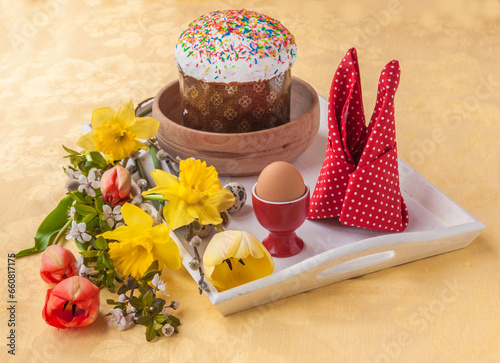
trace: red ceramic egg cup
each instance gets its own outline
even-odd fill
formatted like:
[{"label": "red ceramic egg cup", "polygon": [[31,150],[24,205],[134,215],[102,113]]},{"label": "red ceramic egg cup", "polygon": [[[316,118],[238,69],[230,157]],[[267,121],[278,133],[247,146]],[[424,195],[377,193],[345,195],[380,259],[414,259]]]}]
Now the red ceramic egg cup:
[{"label": "red ceramic egg cup", "polygon": [[289,257],[297,254],[304,248],[304,243],[302,239],[296,235],[295,230],[301,226],[306,219],[308,213],[310,197],[309,193],[309,189],[306,185],[306,190],[303,196],[298,199],[288,202],[273,202],[264,200],[256,195],[255,189],[257,184],[252,187],[252,200],[254,212],[260,224],[271,233],[263,240],[263,244],[268,250],[273,257]]}]

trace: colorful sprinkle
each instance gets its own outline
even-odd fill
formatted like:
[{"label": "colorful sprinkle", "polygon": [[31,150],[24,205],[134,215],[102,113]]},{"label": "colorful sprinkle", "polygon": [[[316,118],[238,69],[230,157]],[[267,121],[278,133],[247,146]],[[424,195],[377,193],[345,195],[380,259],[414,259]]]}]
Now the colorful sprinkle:
[{"label": "colorful sprinkle", "polygon": [[[295,40],[293,36],[280,22],[265,15],[242,9],[244,10],[229,10],[212,12],[202,16],[192,22],[189,26],[180,36],[176,46],[176,58],[179,64],[191,63],[187,67],[195,68],[199,65],[205,69],[204,73],[208,72],[212,65],[212,69],[204,79],[214,77],[218,74],[224,78],[235,73],[229,70],[234,67],[236,62],[240,70],[242,64],[246,67],[251,68],[255,67],[263,70],[264,64],[259,67],[259,59],[273,58],[271,69],[277,67],[274,73],[281,72],[291,66],[295,60]],[[267,64],[264,70],[269,71],[269,67]],[[210,66],[205,68],[207,61]],[[223,74],[219,71],[224,68]]]}]

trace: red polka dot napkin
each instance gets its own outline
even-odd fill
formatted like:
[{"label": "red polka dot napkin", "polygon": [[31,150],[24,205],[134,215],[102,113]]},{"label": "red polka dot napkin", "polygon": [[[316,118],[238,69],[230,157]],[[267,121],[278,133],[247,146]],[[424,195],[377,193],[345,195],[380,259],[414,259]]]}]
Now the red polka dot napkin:
[{"label": "red polka dot napkin", "polygon": [[326,155],[310,204],[308,219],[325,219],[339,216],[343,224],[383,231],[404,231],[408,224],[408,212],[400,191],[397,153],[395,137],[394,96],[399,83],[400,69],[397,61],[392,61],[385,66],[380,77],[376,105],[370,123],[366,126],[362,100],[359,69],[356,50],[352,48],[347,53],[338,68],[333,79],[329,97],[328,116],[328,125],[329,131]]}]

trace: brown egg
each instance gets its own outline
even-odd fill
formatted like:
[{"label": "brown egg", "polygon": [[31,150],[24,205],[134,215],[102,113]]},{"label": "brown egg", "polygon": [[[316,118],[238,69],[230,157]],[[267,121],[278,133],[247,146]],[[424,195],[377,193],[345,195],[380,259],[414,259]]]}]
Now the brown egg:
[{"label": "brown egg", "polygon": [[258,179],[255,192],[257,196],[264,200],[274,202],[286,202],[295,200],[303,196],[306,190],[304,181],[302,176],[296,167],[287,162],[279,161],[270,164],[262,171]]}]

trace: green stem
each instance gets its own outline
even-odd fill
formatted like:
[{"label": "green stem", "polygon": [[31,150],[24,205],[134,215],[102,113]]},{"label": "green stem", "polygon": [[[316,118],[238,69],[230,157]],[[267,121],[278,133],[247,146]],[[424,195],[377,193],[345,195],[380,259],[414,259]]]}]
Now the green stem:
[{"label": "green stem", "polygon": [[222,224],[219,224],[215,225],[215,226],[219,232],[223,232],[224,230],[222,226],[220,225]]},{"label": "green stem", "polygon": [[142,164],[142,163],[138,157],[135,161],[137,166],[138,166],[139,171],[141,178],[145,179],[147,183],[148,189],[150,188],[150,185],[144,168]]},{"label": "green stem", "polygon": [[[135,161],[136,161],[136,165],[138,166],[139,172],[141,176],[144,180],[146,180],[147,185],[147,189],[149,189],[151,188],[151,184],[149,182],[148,178],[146,177],[146,173],[141,161],[140,160],[138,157]],[[157,210],[160,208],[160,204],[157,202],[154,201],[157,200],[166,200],[164,199],[146,198],[146,196],[143,196],[143,199],[148,199],[152,200],[153,205]]]},{"label": "green stem", "polygon": [[163,196],[156,194],[152,194],[148,195],[143,195],[143,199],[146,200],[151,200],[168,201]]},{"label": "green stem", "polygon": [[149,150],[153,163],[155,169],[160,169],[161,171],[161,166],[159,161],[157,157],[157,151],[154,147],[150,147]]},{"label": "green stem", "polygon": [[138,117],[143,117],[151,113],[152,111],[152,106],[150,106],[140,113],[139,113]]},{"label": "green stem", "polygon": [[62,228],[58,233],[55,238],[53,242],[53,244],[57,244],[59,240],[61,237],[71,224],[72,220],[72,218],[69,218],[65,225]]}]

